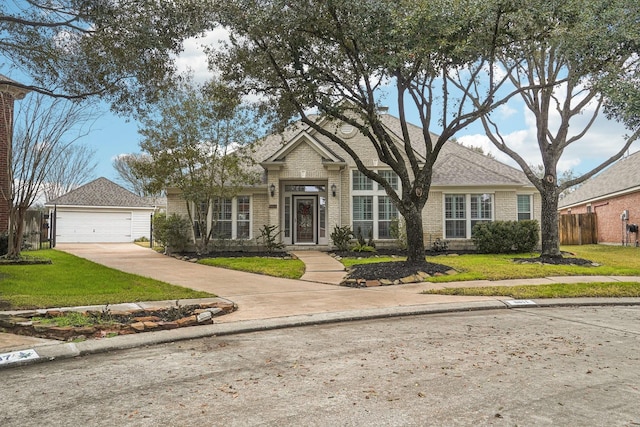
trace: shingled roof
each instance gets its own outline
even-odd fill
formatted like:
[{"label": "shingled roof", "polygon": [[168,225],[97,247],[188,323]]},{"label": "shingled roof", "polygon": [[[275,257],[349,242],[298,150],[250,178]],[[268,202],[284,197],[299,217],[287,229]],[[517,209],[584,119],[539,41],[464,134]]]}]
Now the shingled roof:
[{"label": "shingled roof", "polygon": [[153,207],[148,200],[137,195],[104,177],[101,177],[46,203],[47,206],[81,206],[104,207]]},{"label": "shingled roof", "polygon": [[[435,164],[432,179],[432,186],[533,186],[521,170],[514,168],[455,142],[451,141],[444,145]],[[282,134],[271,135],[265,138],[255,146],[256,161],[261,161],[265,160],[293,138],[297,132],[309,130],[309,127],[297,121]],[[423,130],[418,126],[408,123],[408,133],[413,146],[417,153],[424,158],[425,154],[425,149],[423,141]],[[389,114],[382,114],[380,118],[385,127],[401,141],[402,134],[400,120],[396,117]],[[437,140],[437,135],[431,134],[432,141]]]},{"label": "shingled roof", "polygon": [[564,208],[573,206],[604,198],[616,194],[621,194],[634,191],[640,191],[640,152],[636,152],[618,161],[604,171],[592,178],[588,180],[577,189],[559,201],[559,207]]}]

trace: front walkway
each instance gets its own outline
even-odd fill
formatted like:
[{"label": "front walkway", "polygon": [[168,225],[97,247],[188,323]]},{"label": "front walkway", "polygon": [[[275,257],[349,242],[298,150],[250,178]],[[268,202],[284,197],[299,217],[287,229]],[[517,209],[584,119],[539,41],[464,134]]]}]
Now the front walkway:
[{"label": "front walkway", "polygon": [[304,262],[305,266],[305,272],[300,280],[337,285],[341,284],[346,274],[344,265],[329,255],[325,252],[315,251],[292,251],[292,255]]}]

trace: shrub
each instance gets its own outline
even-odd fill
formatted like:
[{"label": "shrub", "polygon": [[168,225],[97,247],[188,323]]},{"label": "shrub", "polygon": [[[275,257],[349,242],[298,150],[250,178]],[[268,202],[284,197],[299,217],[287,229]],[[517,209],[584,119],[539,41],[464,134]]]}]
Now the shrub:
[{"label": "shrub", "polygon": [[162,212],[154,214],[152,222],[153,228],[153,235],[154,239],[158,244],[165,245],[166,243],[166,238],[167,218],[165,212]]},{"label": "shrub", "polygon": [[272,252],[276,250],[279,250],[285,247],[284,243],[280,242],[277,237],[281,234],[281,231],[276,232],[278,226],[274,225],[268,225],[264,224],[260,229],[260,236],[256,239],[261,240],[267,252]]},{"label": "shrub", "polygon": [[356,252],[376,252],[376,248],[373,246],[366,244],[362,245],[359,243],[353,247],[352,246],[351,251]]},{"label": "shrub", "polygon": [[353,233],[349,225],[341,227],[335,225],[333,232],[329,235],[333,243],[339,251],[345,251],[349,250],[350,242],[351,238],[353,237]]},{"label": "shrub", "polygon": [[172,248],[170,249],[178,252],[184,251],[190,241],[189,233],[190,229],[190,222],[186,219],[174,213],[168,217],[163,213],[155,214],[153,223],[154,227],[153,232],[156,241],[160,242],[166,247]]},{"label": "shrub", "polygon": [[399,249],[406,250],[408,245],[407,238],[406,230],[406,226],[403,221],[396,218],[391,221],[390,228],[390,235],[394,238]]},{"label": "shrub", "polygon": [[539,238],[539,226],[537,221],[533,220],[525,221],[498,221],[487,223],[479,223],[474,226],[472,233],[472,239],[478,252],[483,253],[520,253],[533,251],[538,244]]}]

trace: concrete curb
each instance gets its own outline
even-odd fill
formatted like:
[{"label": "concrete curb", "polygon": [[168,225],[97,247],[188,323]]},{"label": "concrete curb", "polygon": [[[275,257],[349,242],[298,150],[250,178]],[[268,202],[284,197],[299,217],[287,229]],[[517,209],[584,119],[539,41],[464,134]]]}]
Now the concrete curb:
[{"label": "concrete curb", "polygon": [[16,367],[62,359],[179,341],[209,337],[231,335],[287,328],[374,319],[421,315],[507,309],[585,306],[640,306],[640,298],[571,298],[573,299],[527,300],[525,305],[515,306],[507,304],[508,299],[470,302],[434,304],[324,313],[223,323],[151,332],[73,343],[60,343],[37,346],[38,358],[0,365],[0,369]]}]

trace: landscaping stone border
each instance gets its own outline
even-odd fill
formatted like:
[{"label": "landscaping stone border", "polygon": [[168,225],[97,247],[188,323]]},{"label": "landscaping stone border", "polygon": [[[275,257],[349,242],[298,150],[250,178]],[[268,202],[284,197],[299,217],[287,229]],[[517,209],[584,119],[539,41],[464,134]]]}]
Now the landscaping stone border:
[{"label": "landscaping stone border", "polygon": [[[99,323],[89,326],[57,326],[32,319],[37,318],[52,318],[62,316],[69,312],[57,309],[43,309],[26,312],[15,315],[0,314],[0,330],[8,333],[67,341],[80,340],[91,338],[103,338],[111,336],[172,329],[214,323],[214,317],[222,316],[237,310],[237,305],[231,302],[223,301],[212,302],[165,308],[155,308],[124,310],[107,310],[103,311],[89,310],[79,312],[86,316],[111,320],[115,323],[103,324]],[[165,312],[173,311],[182,315],[174,320],[163,320]]]}]

